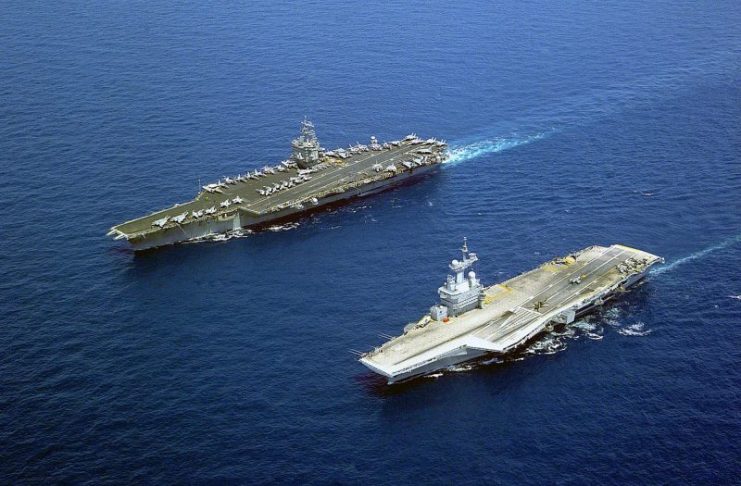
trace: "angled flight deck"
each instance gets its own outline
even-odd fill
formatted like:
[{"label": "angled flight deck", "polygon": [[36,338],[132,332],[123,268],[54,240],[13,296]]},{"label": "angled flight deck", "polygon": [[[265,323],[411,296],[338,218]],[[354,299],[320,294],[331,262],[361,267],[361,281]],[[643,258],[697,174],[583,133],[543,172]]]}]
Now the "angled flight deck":
[{"label": "angled flight deck", "polygon": [[664,260],[655,255],[621,245],[606,247],[592,246],[563,258],[557,258],[535,269],[498,284],[484,288],[473,271],[464,276],[465,270],[471,267],[478,257],[464,245],[462,260],[454,260],[449,267],[455,272],[439,290],[442,303],[432,307],[430,313],[417,322],[406,327],[402,335],[361,356],[360,361],[370,369],[386,377],[389,383],[406,380],[489,354],[505,354],[519,347],[554,323],[569,324],[579,314],[605,302],[642,279],[651,266]]}]

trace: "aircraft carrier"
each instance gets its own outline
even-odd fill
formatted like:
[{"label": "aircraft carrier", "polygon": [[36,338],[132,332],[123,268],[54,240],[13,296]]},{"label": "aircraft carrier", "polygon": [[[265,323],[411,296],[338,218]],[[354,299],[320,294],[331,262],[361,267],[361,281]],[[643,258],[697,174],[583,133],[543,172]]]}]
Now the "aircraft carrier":
[{"label": "aircraft carrier", "polygon": [[368,144],[356,144],[347,148],[326,151],[320,146],[312,122],[303,120],[300,136],[292,141],[291,157],[274,166],[268,166],[204,185],[195,199],[112,227],[108,234],[118,240],[125,240],[137,251],[180,242],[202,239],[247,228],[269,225],[332,203],[381,191],[410,178],[434,171],[447,157],[447,143],[433,138],[423,139],[413,134],[399,140],[380,142],[373,136]]},{"label": "aircraft carrier", "polygon": [[393,338],[378,348],[361,355],[360,362],[375,372],[385,377],[390,384],[421,376],[487,355],[503,355],[514,350],[553,325],[571,323],[579,315],[601,305],[640,281],[652,265],[663,261],[662,257],[618,244],[607,247],[592,246],[564,257],[556,258],[535,269],[493,286],[484,287],[473,271],[466,272],[478,259],[477,255],[469,250],[464,239],[461,260],[453,260],[449,266],[454,275],[449,275],[444,285],[438,289],[440,300],[422,319],[405,327],[403,335]]}]

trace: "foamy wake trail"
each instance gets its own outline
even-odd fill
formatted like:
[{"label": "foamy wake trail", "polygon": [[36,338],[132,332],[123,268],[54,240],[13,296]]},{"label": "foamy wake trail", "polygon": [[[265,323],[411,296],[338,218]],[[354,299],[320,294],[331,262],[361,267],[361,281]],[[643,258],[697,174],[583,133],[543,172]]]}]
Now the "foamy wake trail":
[{"label": "foamy wake trail", "polygon": [[618,333],[624,336],[645,336],[651,333],[653,331],[650,329],[646,329],[643,322],[640,321],[618,329]]},{"label": "foamy wake trail", "polygon": [[452,166],[484,155],[496,153],[513,148],[531,143],[538,140],[545,138],[553,133],[553,129],[549,131],[540,132],[533,135],[523,136],[517,136],[499,137],[481,140],[461,145],[454,144],[450,150],[450,156],[444,165]]},{"label": "foamy wake trail", "polygon": [[655,269],[650,272],[651,275],[659,275],[675,269],[676,268],[686,263],[703,258],[709,254],[719,250],[722,250],[741,242],[741,235],[736,235],[736,236],[729,238],[718,244],[704,249],[687,256],[679,259],[671,263]]}]

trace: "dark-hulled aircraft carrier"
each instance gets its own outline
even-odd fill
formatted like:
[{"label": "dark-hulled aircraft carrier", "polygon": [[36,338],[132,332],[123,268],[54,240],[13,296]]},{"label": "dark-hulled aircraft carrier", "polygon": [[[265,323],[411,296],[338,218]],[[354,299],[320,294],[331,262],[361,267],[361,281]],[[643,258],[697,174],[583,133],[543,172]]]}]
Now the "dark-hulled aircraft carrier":
[{"label": "dark-hulled aircraft carrier", "polygon": [[408,179],[434,170],[447,158],[447,144],[434,138],[422,139],[412,134],[400,140],[381,142],[372,136],[368,145],[359,144],[343,149],[328,151],[320,146],[312,123],[304,119],[300,136],[292,141],[292,156],[275,166],[269,166],[205,185],[195,199],[112,227],[108,234],[116,239],[125,239],[137,251],[175,243],[200,239],[289,219],[316,208],[340,201],[377,192]]}]

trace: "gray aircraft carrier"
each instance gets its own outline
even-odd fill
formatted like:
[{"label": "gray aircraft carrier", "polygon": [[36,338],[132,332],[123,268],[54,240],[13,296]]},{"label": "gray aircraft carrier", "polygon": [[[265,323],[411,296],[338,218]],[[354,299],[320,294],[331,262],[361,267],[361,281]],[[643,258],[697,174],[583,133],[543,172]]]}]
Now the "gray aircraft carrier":
[{"label": "gray aircraft carrier", "polygon": [[205,238],[249,227],[262,226],[297,216],[310,210],[351,198],[373,194],[412,177],[434,171],[447,158],[447,144],[434,138],[422,139],[412,134],[400,140],[381,142],[372,136],[368,145],[360,144],[328,151],[320,146],[312,123],[304,119],[300,136],[292,141],[292,154],[290,158],[274,166],[269,166],[205,185],[195,199],[112,227],[108,234],[116,239],[124,239],[137,251],[174,243]]},{"label": "gray aircraft carrier", "polygon": [[449,267],[453,273],[439,290],[440,303],[432,307],[429,313],[417,322],[406,326],[402,335],[394,338],[377,348],[361,355],[360,362],[375,372],[385,376],[389,384],[413,378],[487,355],[502,355],[512,351],[554,324],[569,324],[580,314],[604,303],[641,280],[651,266],[664,260],[658,256],[621,245],[607,247],[593,246],[561,258],[554,259],[535,269],[493,286],[484,288],[474,272],[465,273],[478,259],[476,254],[469,251],[464,240],[462,260],[453,260]]}]

